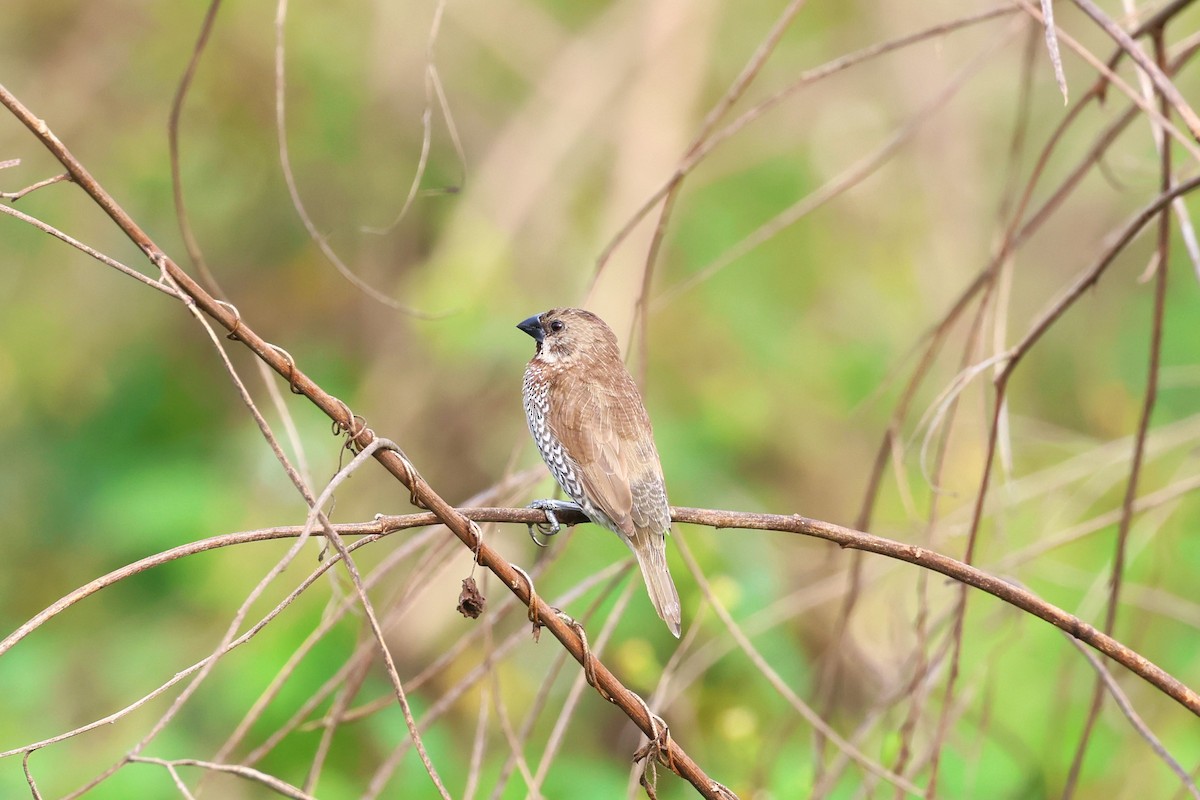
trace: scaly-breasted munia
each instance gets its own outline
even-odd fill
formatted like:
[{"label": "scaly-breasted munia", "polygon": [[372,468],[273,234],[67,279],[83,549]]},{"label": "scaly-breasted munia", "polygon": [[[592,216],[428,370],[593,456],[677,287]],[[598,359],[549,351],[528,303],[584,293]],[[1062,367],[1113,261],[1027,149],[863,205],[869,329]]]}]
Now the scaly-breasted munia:
[{"label": "scaly-breasted munia", "polygon": [[654,607],[676,637],[680,635],[680,601],[667,566],[665,538],[671,527],[664,479],[649,420],[639,390],[622,361],[615,334],[598,316],[580,308],[556,308],[525,320],[516,326],[537,341],[536,353],[524,373],[523,394],[528,425],[542,457],[561,487],[576,505],[542,500],[533,505],[552,514],[554,509],[579,509],[593,522],[617,533],[636,556]]}]

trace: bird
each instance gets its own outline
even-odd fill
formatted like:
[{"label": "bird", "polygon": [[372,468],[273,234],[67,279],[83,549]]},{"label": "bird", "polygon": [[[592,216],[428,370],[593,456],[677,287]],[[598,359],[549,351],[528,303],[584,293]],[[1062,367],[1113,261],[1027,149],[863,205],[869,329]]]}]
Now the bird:
[{"label": "bird", "polygon": [[554,511],[581,511],[589,520],[617,534],[636,556],[652,605],[677,639],[681,632],[681,604],[666,560],[666,537],[670,530],[670,515],[664,477],[649,418],[637,386],[622,360],[615,334],[604,321],[591,312],[577,308],[554,308],[520,322],[516,327],[536,340],[536,352],[524,372],[523,399],[529,430],[547,467],[573,503],[551,500],[536,500],[530,507],[545,510],[552,534],[559,529]]}]

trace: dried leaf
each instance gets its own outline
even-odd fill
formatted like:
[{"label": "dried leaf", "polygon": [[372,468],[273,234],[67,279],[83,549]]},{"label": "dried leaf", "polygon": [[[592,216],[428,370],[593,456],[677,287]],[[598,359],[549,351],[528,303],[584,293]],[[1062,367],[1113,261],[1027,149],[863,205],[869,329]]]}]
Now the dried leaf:
[{"label": "dried leaf", "polygon": [[476,619],[482,614],[486,606],[486,598],[481,594],[473,577],[468,577],[462,581],[462,589],[460,593],[457,609],[464,617]]}]

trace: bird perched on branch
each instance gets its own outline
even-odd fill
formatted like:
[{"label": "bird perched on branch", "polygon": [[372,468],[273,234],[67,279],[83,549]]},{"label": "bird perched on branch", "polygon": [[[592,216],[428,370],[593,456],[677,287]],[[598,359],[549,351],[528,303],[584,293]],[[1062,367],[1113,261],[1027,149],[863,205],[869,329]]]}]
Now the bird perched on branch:
[{"label": "bird perched on branch", "polygon": [[649,419],[637,386],[622,361],[614,332],[597,316],[579,308],[556,308],[525,320],[516,326],[537,341],[536,353],[525,370],[523,386],[524,405],[529,428],[545,463],[573,503],[541,499],[530,506],[546,511],[551,535],[559,530],[554,511],[581,511],[593,522],[615,532],[635,553],[653,606],[677,638],[680,634],[680,601],[666,562],[666,536],[671,526],[664,479]]}]

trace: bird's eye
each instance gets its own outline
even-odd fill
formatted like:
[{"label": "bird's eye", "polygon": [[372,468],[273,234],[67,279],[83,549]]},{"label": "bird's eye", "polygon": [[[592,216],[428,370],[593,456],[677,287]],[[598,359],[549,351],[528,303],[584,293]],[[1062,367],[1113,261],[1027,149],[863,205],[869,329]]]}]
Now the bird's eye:
[{"label": "bird's eye", "polygon": [[563,330],[565,326],[561,320],[553,320],[550,324],[550,330],[553,332],[559,332]]}]

